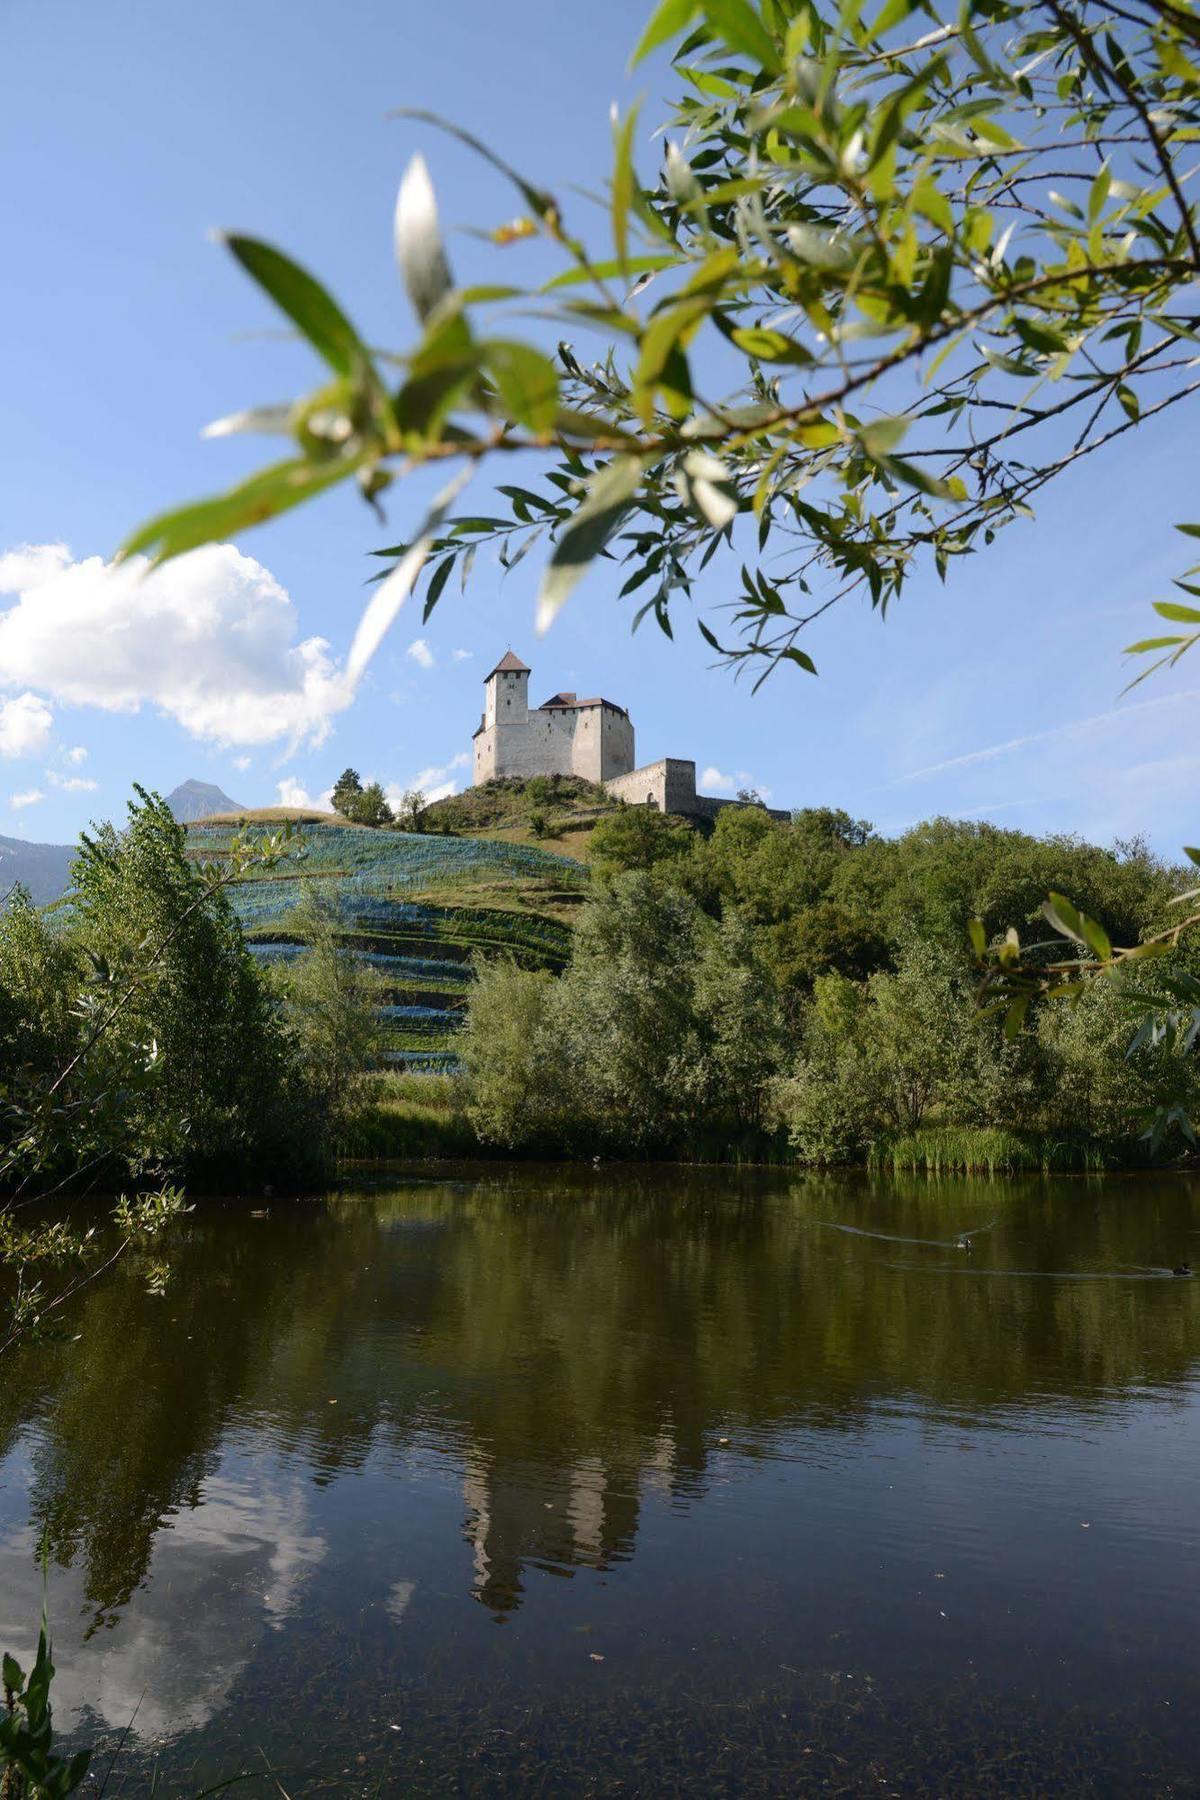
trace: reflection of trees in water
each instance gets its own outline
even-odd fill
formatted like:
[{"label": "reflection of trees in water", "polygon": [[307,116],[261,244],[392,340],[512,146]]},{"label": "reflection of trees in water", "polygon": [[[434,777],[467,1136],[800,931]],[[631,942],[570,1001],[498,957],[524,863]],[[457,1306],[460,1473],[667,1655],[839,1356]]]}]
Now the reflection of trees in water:
[{"label": "reflection of trees in water", "polygon": [[[215,1207],[194,1214],[167,1298],[153,1299],[122,1269],[88,1293],[79,1313],[80,1344],[10,1361],[0,1402],[0,1449],[20,1427],[37,1422],[32,1504],[59,1563],[81,1562],[93,1617],[111,1617],[144,1578],[162,1521],[196,1504],[230,1423],[265,1435],[273,1452],[300,1457],[320,1482],[422,1438],[461,1453],[473,1591],[498,1614],[519,1603],[523,1565],[603,1567],[631,1552],[648,1483],[683,1499],[700,1491],[714,1437],[856,1430],[881,1406],[911,1406],[926,1416],[1030,1421],[1057,1403],[1099,1408],[1134,1383],[1170,1390],[1196,1363],[1197,1284],[984,1280],[978,1269],[1102,1270],[1179,1260],[1195,1221],[1190,1185],[1177,1178],[968,1184],[608,1169],[599,1172],[515,1170],[475,1184],[428,1183],[314,1206],[276,1206],[266,1221]],[[1000,1213],[966,1268],[952,1251],[852,1237],[821,1227],[832,1220],[918,1239],[943,1239]]]}]

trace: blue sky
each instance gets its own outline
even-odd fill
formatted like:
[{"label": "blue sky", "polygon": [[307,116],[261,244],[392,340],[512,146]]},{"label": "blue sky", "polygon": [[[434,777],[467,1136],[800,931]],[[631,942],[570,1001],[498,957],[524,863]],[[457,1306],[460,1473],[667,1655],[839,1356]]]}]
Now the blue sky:
[{"label": "blue sky", "polygon": [[[538,245],[498,250],[454,229],[511,218],[515,196],[458,145],[385,115],[397,105],[422,105],[462,121],[559,194],[575,223],[604,231],[572,186],[596,188],[608,164],[610,111],[656,79],[625,72],[645,1],[419,5],[371,0],[212,0],[194,7],[8,1],[3,27],[7,77],[0,146],[10,176],[0,195],[8,267],[1,297],[8,421],[0,461],[0,712],[0,833],[63,841],[94,817],[119,815],[134,778],[165,791],[187,775],[217,782],[247,804],[324,791],[347,763],[391,785],[462,783],[485,672],[510,643],[534,666],[534,698],[571,686],[625,703],[637,725],[639,758],[693,756],[712,789],[748,778],[780,805],[837,804],[891,832],[938,812],[1108,840],[1142,831],[1165,853],[1198,835],[1200,661],[1122,697],[1121,645],[1149,630],[1149,604],[1189,560],[1172,522],[1197,517],[1194,410],[1185,405],[1077,469],[1045,497],[1036,523],[1009,528],[990,553],[961,563],[944,588],[930,572],[882,623],[857,601],[830,616],[808,642],[822,675],[778,674],[756,697],[721,671],[681,610],[673,646],[648,624],[632,639],[616,573],[598,564],[546,638],[533,637],[536,554],[507,578],[480,563],[465,599],[449,588],[427,629],[403,613],[348,710],[328,701],[363,602],[368,550],[412,530],[427,483],[399,489],[384,533],[352,493],[338,493],[177,571],[152,605],[102,567],[126,531],[158,508],[226,486],[259,458],[261,444],[201,441],[204,423],[247,404],[290,398],[317,378],[301,349],[263,334],[276,322],[208,230],[236,226],[275,241],[326,277],[372,341],[404,347],[413,330],[391,259],[390,222],[398,178],[414,149],[430,163],[460,280],[531,280],[546,269]],[[704,593],[710,607],[733,595],[737,568],[713,564]],[[469,504],[487,510],[487,480],[476,479]]]}]

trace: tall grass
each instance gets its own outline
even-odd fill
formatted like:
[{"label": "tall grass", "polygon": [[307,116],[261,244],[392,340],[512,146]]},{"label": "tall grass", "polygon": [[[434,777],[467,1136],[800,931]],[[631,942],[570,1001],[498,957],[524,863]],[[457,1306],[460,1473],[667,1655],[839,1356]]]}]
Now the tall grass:
[{"label": "tall grass", "polygon": [[387,1157],[413,1159],[481,1156],[486,1154],[466,1116],[463,1083],[458,1076],[391,1070],[374,1077],[368,1104],[338,1146],[339,1155],[348,1159]]},{"label": "tall grass", "polygon": [[1020,1133],[997,1127],[975,1126],[938,1126],[875,1141],[867,1159],[871,1168],[892,1172],[971,1173],[1010,1174],[1030,1172],[1095,1171],[1105,1168],[1107,1160],[1101,1148],[1093,1143],[1057,1139],[1034,1133]]}]

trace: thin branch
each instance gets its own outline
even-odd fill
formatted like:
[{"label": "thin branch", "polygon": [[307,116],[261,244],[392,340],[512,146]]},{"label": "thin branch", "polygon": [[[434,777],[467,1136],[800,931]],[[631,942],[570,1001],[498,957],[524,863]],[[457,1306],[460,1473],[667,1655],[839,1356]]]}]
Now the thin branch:
[{"label": "thin branch", "polygon": [[1102,81],[1111,80],[1137,115],[1152,146],[1161,171],[1176,203],[1191,250],[1192,266],[1200,272],[1200,237],[1183,193],[1171,158],[1142,97],[1114,63],[1106,64],[1097,54],[1090,36],[1058,0],[1048,0],[1049,9],[1060,25],[1072,38],[1092,73]]}]

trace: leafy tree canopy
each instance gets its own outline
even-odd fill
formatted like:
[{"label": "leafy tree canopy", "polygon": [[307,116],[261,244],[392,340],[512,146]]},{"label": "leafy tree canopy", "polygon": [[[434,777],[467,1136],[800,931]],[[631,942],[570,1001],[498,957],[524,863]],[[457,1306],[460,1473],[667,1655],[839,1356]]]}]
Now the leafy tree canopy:
[{"label": "leafy tree canopy", "polygon": [[[623,595],[665,630],[705,564],[721,556],[742,573],[730,623],[699,627],[718,653],[762,677],[784,661],[812,671],[806,628],[849,593],[887,609],[912,574],[981,550],[1066,468],[1196,392],[1194,282],[1200,270],[1200,209],[1188,164],[1200,135],[1200,17],[1188,0],[969,0],[957,11],[906,1],[819,0],[659,0],[634,59],[670,45],[677,90],[650,164],[637,109],[616,120],[605,232],[584,234],[558,198],[462,129],[452,129],[516,187],[522,213],[490,234],[499,248],[536,235],[558,247],[563,267],[533,295],[514,283],[511,252],[497,285],[464,290],[455,282],[424,160],[409,165],[396,207],[396,252],[419,330],[397,356],[376,354],[324,286],[278,250],[249,236],[227,236],[228,249],[309,343],[324,369],[308,395],[218,421],[211,433],[272,432],[286,443],[284,456],[218,498],[159,515],[125,544],[161,559],[260,522],[352,478],[372,503],[409,468],[446,461],[456,474],[410,537],[380,553],[389,564],[349,657],[357,674],[427,565],[426,614],[485,544],[508,562],[536,547],[545,554],[538,622],[548,624],[597,555],[625,565]],[[1138,651],[1176,658],[1197,636],[1200,609],[1167,600],[1158,609],[1177,630],[1141,641]],[[455,512],[460,490],[481,464],[504,471],[495,512]],[[561,339],[554,355],[526,335],[531,298]]]}]

